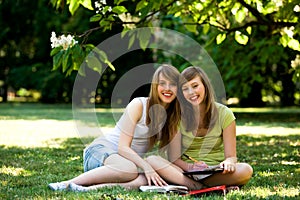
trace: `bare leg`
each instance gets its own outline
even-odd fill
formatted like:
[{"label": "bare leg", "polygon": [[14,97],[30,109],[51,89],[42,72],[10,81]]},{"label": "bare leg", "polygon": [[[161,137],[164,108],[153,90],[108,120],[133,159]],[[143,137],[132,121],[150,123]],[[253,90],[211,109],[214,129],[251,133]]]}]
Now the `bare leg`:
[{"label": "bare leg", "polygon": [[211,176],[203,180],[204,184],[209,185],[207,186],[225,185],[230,186],[234,185],[237,186],[244,185],[249,181],[252,176],[253,170],[251,166],[249,164],[245,163],[237,163],[236,165],[236,169],[234,173],[230,173],[226,174],[218,173]]},{"label": "bare leg", "polygon": [[164,180],[168,182],[173,184],[184,185],[188,187],[189,189],[194,190],[203,188],[203,185],[199,182],[195,181],[192,179],[188,177],[183,174],[183,170],[165,159],[159,156],[148,156],[147,161],[156,171]]},{"label": "bare leg", "polygon": [[64,182],[67,186],[71,183],[76,183],[74,184],[86,186],[104,183],[116,183],[127,182],[137,178],[138,174],[137,168],[135,164],[132,162],[124,158],[117,154],[114,154],[110,156],[105,160],[104,166],[99,167],[86,172],[74,178]]},{"label": "bare leg", "polygon": [[133,180],[128,182],[116,183],[106,183],[93,185],[86,187],[82,187],[78,188],[83,190],[82,191],[96,190],[102,188],[107,187],[120,186],[126,189],[132,190],[133,189],[139,189],[139,187],[143,185],[147,185],[147,180],[144,174],[139,174],[137,178]]}]

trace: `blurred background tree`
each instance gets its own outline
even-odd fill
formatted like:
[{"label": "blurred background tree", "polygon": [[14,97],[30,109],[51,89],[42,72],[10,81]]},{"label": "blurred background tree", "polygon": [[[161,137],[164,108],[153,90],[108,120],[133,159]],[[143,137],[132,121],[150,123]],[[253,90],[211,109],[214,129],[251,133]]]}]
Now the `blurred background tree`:
[{"label": "blurred background tree", "polygon": [[[41,92],[40,100],[44,102],[70,102],[74,77],[78,69],[73,62],[66,62],[62,56],[59,63],[66,63],[64,71],[62,65],[53,67],[57,70],[51,71],[53,63],[49,56],[51,51],[49,39],[52,31],[61,34],[73,34],[79,41],[80,50],[84,51],[84,45],[90,44],[95,45],[116,33],[140,27],[158,26],[167,28],[181,32],[195,39],[204,47],[215,62],[221,72],[228,98],[237,99],[240,106],[256,106],[275,105],[284,106],[299,105],[300,94],[299,89],[300,72],[299,43],[299,37],[300,27],[299,22],[300,6],[297,0],[282,1],[272,0],[268,1],[258,0],[224,0],[202,1],[180,0],[151,1],[145,0],[138,1],[116,0],[112,1],[76,0],[40,0],[38,3],[24,0],[11,1],[7,0],[0,1],[1,18],[0,53],[1,58],[0,85],[4,94],[9,86],[16,90],[23,89]],[[153,58],[152,52],[147,50],[144,52],[140,51],[119,59],[112,64],[117,67],[115,71],[110,69],[105,72],[104,80],[100,81],[97,91],[85,91],[93,97],[100,96],[99,103],[109,103],[110,92],[120,76],[133,67],[142,63],[149,63]],[[162,62],[171,62],[180,69],[187,65],[184,61],[176,57],[170,57],[156,52],[156,59]],[[86,73],[96,73],[91,66]],[[79,52],[74,53],[71,48],[70,54],[75,55]],[[134,39],[139,39],[142,45],[144,41],[140,38]],[[51,56],[55,58],[55,52]],[[6,95],[2,95],[4,101]]]}]

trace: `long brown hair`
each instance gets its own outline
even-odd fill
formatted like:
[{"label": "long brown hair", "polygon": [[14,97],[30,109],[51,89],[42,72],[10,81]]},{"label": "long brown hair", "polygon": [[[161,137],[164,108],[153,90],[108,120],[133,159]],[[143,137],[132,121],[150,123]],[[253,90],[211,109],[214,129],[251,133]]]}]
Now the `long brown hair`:
[{"label": "long brown hair", "polygon": [[[216,110],[215,101],[215,93],[211,83],[207,75],[204,71],[204,70],[199,67],[193,66],[192,66],[183,70],[181,73],[182,76],[180,80],[180,87],[178,91],[178,96],[180,97],[180,101],[183,112],[183,123],[185,126],[187,131],[197,130],[199,123],[199,114],[204,115],[204,124],[202,128],[208,128],[214,124],[216,119],[217,114]],[[194,108],[184,97],[181,89],[182,85],[193,79],[197,77],[198,76],[199,77],[204,86],[205,90],[205,95],[204,100],[205,108],[204,113],[199,113],[199,112],[198,108]]]},{"label": "long brown hair", "polygon": [[[180,120],[180,108],[179,103],[176,97],[168,106],[166,110],[161,108],[162,102],[160,98],[159,99],[158,90],[159,77],[161,73],[166,79],[167,79],[177,85],[177,89],[180,75],[179,71],[173,66],[167,64],[163,64],[156,70],[153,76],[150,91],[147,112],[146,124],[149,126],[149,132],[150,136],[149,140],[149,149],[153,147],[156,142],[159,142],[159,149],[169,144],[172,139],[177,132],[178,127]],[[165,116],[165,118],[161,117]]]}]

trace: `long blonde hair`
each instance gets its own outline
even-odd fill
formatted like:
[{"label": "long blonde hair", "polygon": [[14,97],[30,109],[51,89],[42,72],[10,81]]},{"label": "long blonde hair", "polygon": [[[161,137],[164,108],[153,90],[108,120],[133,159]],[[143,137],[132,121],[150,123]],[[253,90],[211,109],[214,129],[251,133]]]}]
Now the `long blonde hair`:
[{"label": "long blonde hair", "polygon": [[[153,76],[150,91],[148,104],[147,109],[147,114],[146,123],[149,127],[149,133],[151,136],[149,139],[149,150],[153,147],[156,142],[159,142],[159,148],[162,148],[168,144],[169,144],[172,139],[177,132],[177,131],[181,116],[179,103],[177,97],[169,104],[166,110],[159,109],[154,105],[160,105],[163,103],[159,97],[158,92],[158,86],[160,73],[167,79],[177,85],[177,89],[180,75],[179,71],[173,66],[167,64],[163,64],[156,70]],[[165,112],[167,115],[163,127],[161,127],[162,121],[162,116],[165,116]],[[158,135],[160,132],[160,138]]]},{"label": "long blonde hair", "polygon": [[[180,80],[180,86],[178,91],[178,95],[180,98],[180,100],[183,112],[183,123],[185,126],[187,131],[197,130],[199,123],[199,114],[204,115],[204,127],[202,128],[208,128],[214,124],[218,113],[216,112],[215,97],[215,93],[211,83],[207,75],[204,71],[204,70],[199,67],[193,66],[192,66],[183,70],[181,73],[182,76]],[[199,77],[204,86],[205,90],[205,95],[204,100],[203,100],[206,107],[204,113],[199,113],[199,110],[196,110],[184,97],[181,89],[182,85],[193,79],[197,77],[198,76]]]}]

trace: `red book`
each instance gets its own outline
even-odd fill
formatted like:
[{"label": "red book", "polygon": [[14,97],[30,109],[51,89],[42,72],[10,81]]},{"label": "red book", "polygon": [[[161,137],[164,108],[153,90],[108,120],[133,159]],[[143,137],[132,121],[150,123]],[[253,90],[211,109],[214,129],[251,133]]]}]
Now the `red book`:
[{"label": "red book", "polygon": [[221,186],[216,186],[202,189],[198,190],[194,190],[190,191],[186,194],[183,195],[199,195],[215,192],[221,192],[224,196],[226,193],[226,186],[224,185],[219,185]]}]

